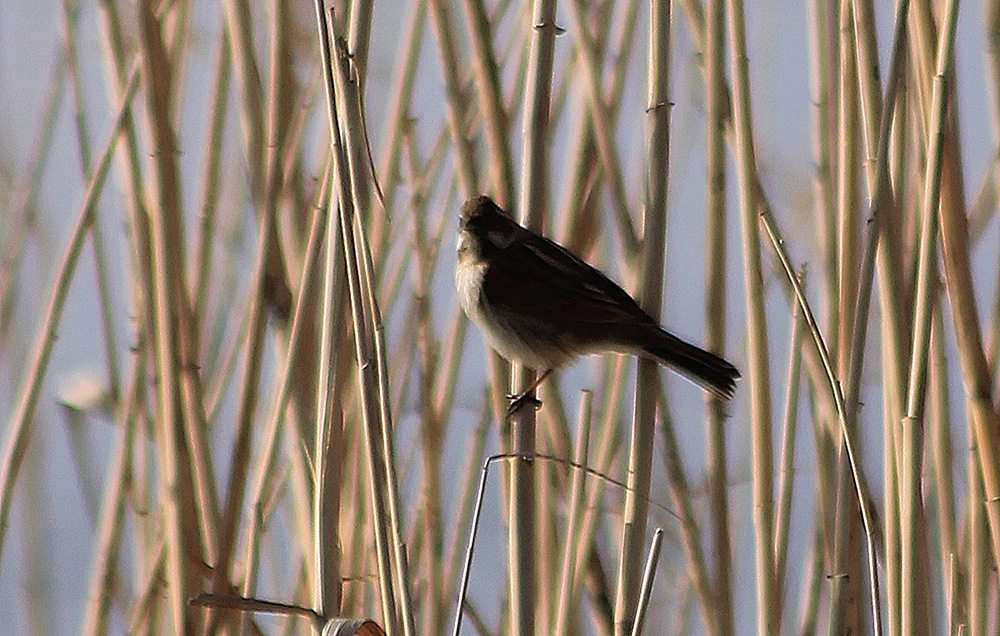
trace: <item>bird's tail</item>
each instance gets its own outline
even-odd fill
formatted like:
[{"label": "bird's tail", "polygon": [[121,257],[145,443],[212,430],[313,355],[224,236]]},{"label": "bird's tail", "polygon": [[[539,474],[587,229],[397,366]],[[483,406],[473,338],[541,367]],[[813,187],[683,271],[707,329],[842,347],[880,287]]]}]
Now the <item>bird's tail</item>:
[{"label": "bird's tail", "polygon": [[731,399],[735,391],[735,382],[740,376],[739,371],[729,362],[715,354],[688,343],[665,331],[659,330],[657,341],[644,347],[644,352],[661,363],[671,368],[715,395],[725,400]]}]

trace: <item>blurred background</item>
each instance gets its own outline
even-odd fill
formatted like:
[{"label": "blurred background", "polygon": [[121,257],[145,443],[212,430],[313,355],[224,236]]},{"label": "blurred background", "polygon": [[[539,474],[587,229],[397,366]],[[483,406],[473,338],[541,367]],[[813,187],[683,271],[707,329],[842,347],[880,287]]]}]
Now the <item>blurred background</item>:
[{"label": "blurred background", "polygon": [[[0,3],[0,437],[3,446],[0,566],[0,634],[178,633],[175,566],[188,597],[211,588],[313,607],[318,565],[314,553],[315,422],[331,426],[333,524],[343,611],[382,623],[373,532],[380,519],[370,502],[351,304],[344,286],[324,290],[322,253],[305,301],[298,305],[315,211],[326,203],[331,141],[314,6],[305,2]],[[754,165],[741,173],[730,98],[732,33],[722,22],[724,86],[706,85],[706,7],[696,0],[673,2],[669,49],[669,153],[653,173],[668,181],[661,321],[670,331],[722,353],[744,373],[733,401],[721,407],[674,374],[664,372],[650,492],[650,524],[667,532],[645,631],[682,634],[761,634],[761,589],[771,589],[773,634],[873,632],[864,536],[851,486],[838,510],[840,424],[818,354],[805,327],[796,330],[790,285],[764,232],[747,248],[740,190],[771,213],[805,289],[843,390],[849,393],[853,314],[868,230],[878,114],[890,72],[894,3],[858,0],[748,1],[744,7]],[[418,633],[440,633],[451,624],[474,484],[484,457],[509,449],[509,430],[497,417],[507,371],[458,309],[452,280],[457,213],[464,197],[486,191],[520,216],[525,93],[538,79],[528,57],[535,30],[529,1],[401,1],[335,5],[333,30],[344,35],[361,100],[346,105],[365,115],[344,143],[354,162],[358,231],[372,248],[372,281],[382,317],[400,513]],[[994,547],[983,500],[977,422],[995,428],[1000,336],[1000,224],[996,219],[1000,1],[962,2],[948,64],[940,214],[968,219],[968,290],[936,233],[929,262],[919,258],[934,126],[931,80],[949,3],[913,0],[890,155],[894,253],[879,255],[854,419],[860,466],[874,517],[884,627],[892,633],[995,632],[1000,624]],[[647,167],[649,1],[565,1],[557,7],[546,181],[544,230],[635,293]],[[570,469],[552,461],[539,467],[537,632],[609,634],[621,542],[622,488],[586,477],[589,532],[571,530]],[[542,387],[538,452],[571,458],[583,389],[594,393],[590,467],[624,482],[636,379],[633,359],[608,354],[581,359]],[[504,471],[496,464],[488,487],[464,633],[509,634]],[[724,192],[710,210],[709,93],[721,100]],[[583,537],[568,618],[557,611],[564,549]],[[762,585],[755,506],[767,501],[773,576]],[[306,620],[258,616],[252,628],[266,633],[308,633]],[[919,393],[907,467],[903,473],[902,421],[913,386]],[[764,359],[748,342],[748,306],[762,302]],[[911,353],[926,345],[927,385],[910,384]],[[237,629],[200,610],[188,610],[198,632]],[[746,250],[761,256],[761,294],[752,291]],[[330,384],[321,384],[320,358],[331,349]],[[954,325],[975,314],[978,341]],[[191,491],[171,503],[170,475]],[[753,431],[772,440],[768,468]],[[925,334],[913,324],[925,306],[933,324]],[[329,349],[320,343],[325,315],[334,326]],[[176,362],[171,388],[163,374],[164,356]],[[600,118],[615,146],[601,151]],[[862,58],[880,67],[874,86]],[[299,314],[303,333],[293,343],[292,322]],[[379,186],[372,185],[363,134]],[[933,287],[922,300],[920,275]],[[605,114],[594,117],[595,91]]]}]

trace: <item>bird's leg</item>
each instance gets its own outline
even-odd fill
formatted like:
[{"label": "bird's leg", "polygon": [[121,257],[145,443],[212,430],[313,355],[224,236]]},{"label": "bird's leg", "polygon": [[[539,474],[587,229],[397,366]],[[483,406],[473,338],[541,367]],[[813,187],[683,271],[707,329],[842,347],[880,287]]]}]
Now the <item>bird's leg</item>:
[{"label": "bird's leg", "polygon": [[506,395],[511,402],[507,410],[507,417],[511,416],[526,404],[530,403],[536,408],[541,407],[541,402],[536,398],[532,394],[539,385],[552,373],[553,369],[546,369],[537,376],[535,380],[523,391],[517,395]]}]

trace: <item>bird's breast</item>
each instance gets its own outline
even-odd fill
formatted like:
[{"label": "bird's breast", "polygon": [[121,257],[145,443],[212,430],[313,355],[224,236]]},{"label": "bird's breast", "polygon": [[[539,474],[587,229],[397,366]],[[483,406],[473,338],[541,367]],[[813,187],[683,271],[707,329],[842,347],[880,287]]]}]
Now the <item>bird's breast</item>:
[{"label": "bird's breast", "polygon": [[469,250],[459,252],[455,275],[456,285],[459,301],[469,318],[480,325],[482,321],[480,302],[481,287],[488,264],[475,258]]}]

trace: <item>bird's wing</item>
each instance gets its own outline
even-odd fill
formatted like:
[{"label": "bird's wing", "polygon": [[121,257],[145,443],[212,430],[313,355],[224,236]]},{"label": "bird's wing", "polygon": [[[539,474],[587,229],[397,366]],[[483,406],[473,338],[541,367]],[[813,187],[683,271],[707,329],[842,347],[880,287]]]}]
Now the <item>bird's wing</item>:
[{"label": "bird's wing", "polygon": [[539,318],[545,317],[557,324],[599,326],[603,324],[612,323],[624,326],[628,324],[647,326],[655,323],[624,290],[600,272],[557,244],[543,237],[531,235],[512,243],[492,256],[483,281],[483,298],[495,307],[520,316]]}]

